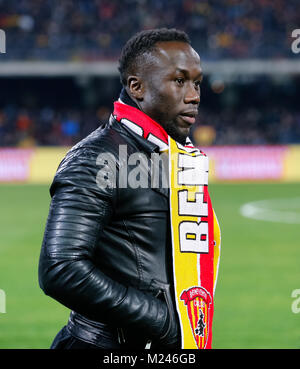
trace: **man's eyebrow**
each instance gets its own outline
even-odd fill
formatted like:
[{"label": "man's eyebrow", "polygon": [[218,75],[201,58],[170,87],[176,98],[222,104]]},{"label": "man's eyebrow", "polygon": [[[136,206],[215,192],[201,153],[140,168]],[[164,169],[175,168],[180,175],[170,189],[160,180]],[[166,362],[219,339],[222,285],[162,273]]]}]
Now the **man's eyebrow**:
[{"label": "man's eyebrow", "polygon": [[[176,72],[178,72],[182,73],[185,77],[189,76],[189,71],[185,69],[180,68],[176,68]],[[198,78],[201,79],[203,78],[203,74],[202,69],[197,76],[196,79]]]}]

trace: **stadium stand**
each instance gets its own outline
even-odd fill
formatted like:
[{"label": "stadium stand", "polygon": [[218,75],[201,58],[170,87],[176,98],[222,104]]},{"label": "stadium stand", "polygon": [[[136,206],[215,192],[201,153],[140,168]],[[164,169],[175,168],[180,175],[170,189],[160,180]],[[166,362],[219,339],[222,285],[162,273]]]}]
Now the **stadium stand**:
[{"label": "stadium stand", "polygon": [[0,55],[0,147],[11,147],[72,145],[105,121],[120,90],[117,72],[117,60],[122,46],[135,31],[157,27],[175,27],[185,30],[189,35],[195,48],[199,52],[204,63],[205,80],[202,89],[202,100],[199,116],[192,132],[192,138],[198,145],[269,144],[287,144],[300,143],[300,114],[295,91],[299,90],[299,56],[291,51],[291,31],[300,26],[300,15],[297,1],[269,0],[240,1],[234,0],[182,0],[162,1],[126,0],[122,1],[110,0],[35,0],[0,0],[0,28],[6,32],[7,52]]},{"label": "stadium stand", "polygon": [[[0,93],[0,146],[16,146],[23,147],[34,146],[73,145],[80,139],[106,121],[112,109],[112,101],[117,99],[120,88],[119,79],[110,77],[105,80],[102,78],[92,79],[88,85],[82,84],[72,78],[64,79],[38,78],[8,79],[2,82],[3,88]],[[297,95],[293,92],[299,90],[300,80],[296,78],[291,80],[285,79],[279,83],[270,78],[260,77],[246,83],[237,82],[228,84],[224,83],[220,88],[206,77],[202,87],[202,99],[196,123],[191,133],[191,137],[195,143],[200,145],[275,144],[293,144],[300,143],[300,112],[297,108]]]},{"label": "stadium stand", "polygon": [[140,30],[158,27],[177,27],[186,31],[190,36],[194,46],[207,59],[234,58],[267,58],[296,57],[290,52],[291,32],[300,25],[300,14],[298,10],[298,0],[254,0],[250,1],[230,0],[175,0],[169,1],[153,0],[149,1],[139,0],[63,0],[38,0],[34,1],[22,0],[0,0],[0,28],[7,31],[7,41],[10,46],[6,58],[12,60],[89,60],[113,58],[117,57],[122,46],[129,36]]}]

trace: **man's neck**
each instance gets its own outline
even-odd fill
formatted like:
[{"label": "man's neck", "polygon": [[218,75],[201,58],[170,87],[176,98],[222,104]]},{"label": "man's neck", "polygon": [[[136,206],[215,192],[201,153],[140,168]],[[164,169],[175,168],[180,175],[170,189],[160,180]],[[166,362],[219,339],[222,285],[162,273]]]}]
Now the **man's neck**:
[{"label": "man's neck", "polygon": [[136,108],[140,110],[141,110],[137,103],[134,100],[129,94],[126,90],[126,89],[124,86],[120,94],[120,100],[124,103],[131,106]]}]

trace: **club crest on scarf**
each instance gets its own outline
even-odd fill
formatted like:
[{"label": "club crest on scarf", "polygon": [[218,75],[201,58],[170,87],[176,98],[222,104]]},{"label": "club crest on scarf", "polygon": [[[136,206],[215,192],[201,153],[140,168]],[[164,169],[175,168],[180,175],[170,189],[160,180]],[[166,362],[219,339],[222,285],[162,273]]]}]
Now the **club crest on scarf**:
[{"label": "club crest on scarf", "polygon": [[210,305],[212,300],[210,294],[204,288],[200,287],[193,287],[189,289],[182,292],[180,299],[183,300],[186,306],[190,324],[196,344],[199,349],[203,349],[206,348],[207,340],[209,333],[209,319]]}]

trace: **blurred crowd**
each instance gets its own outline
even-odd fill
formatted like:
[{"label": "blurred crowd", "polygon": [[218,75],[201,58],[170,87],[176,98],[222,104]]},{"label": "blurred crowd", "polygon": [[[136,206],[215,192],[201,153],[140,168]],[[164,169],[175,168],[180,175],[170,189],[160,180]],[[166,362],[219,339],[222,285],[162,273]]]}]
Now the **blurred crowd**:
[{"label": "blurred crowd", "polygon": [[4,60],[92,60],[114,59],[118,57],[121,48],[130,36],[140,30],[158,27],[174,27],[187,31],[195,48],[205,59],[232,58],[271,58],[296,57],[291,51],[291,31],[300,27],[299,1],[295,0],[180,0],[50,0],[0,0],[0,28],[6,32],[7,46],[7,53],[0,56]]},{"label": "blurred crowd", "polygon": [[274,106],[261,109],[256,109],[252,107],[247,107],[239,110],[225,109],[221,111],[210,111],[205,109],[201,109],[195,126],[192,131],[192,138],[194,143],[201,146],[210,145],[265,145],[295,144],[300,143],[300,111],[291,111],[284,107],[278,107]]},{"label": "blurred crowd", "polygon": [[[274,58],[300,57],[291,52],[291,31],[300,27],[299,0],[169,0],[4,0],[0,0],[0,29],[4,30],[6,35],[6,54],[1,54],[1,60],[53,60],[75,61],[114,60],[118,58],[121,48],[131,35],[140,30],[161,27],[175,27],[186,31],[190,36],[193,46],[200,54],[203,59],[216,60],[231,58]],[[192,130],[191,137],[196,145],[273,144],[300,143],[300,112],[289,97],[295,96],[299,87],[282,87],[277,94],[280,100],[273,101],[274,87],[262,80],[258,82],[255,89],[251,91],[246,87],[246,92],[235,104],[219,103],[211,107],[208,102],[214,102],[217,95],[230,97],[217,88],[213,97],[200,106],[200,113]],[[61,98],[44,95],[36,105],[24,104],[15,101],[17,96],[29,96],[29,88],[33,89],[32,95],[41,96],[41,88],[47,91],[46,85],[35,90],[32,83],[28,83],[25,90],[20,91],[18,85],[7,85],[0,94],[0,147],[11,146],[28,147],[36,145],[50,146],[63,145],[71,146],[106,121],[113,107],[106,104],[96,91],[97,104],[78,106],[71,100],[72,108],[54,105]],[[47,85],[53,96],[61,87]],[[286,104],[281,104],[282,92],[287,95]],[[109,95],[107,85],[105,93]],[[64,95],[69,95],[68,89]],[[272,104],[265,103],[271,100]]]},{"label": "blurred crowd", "polygon": [[[234,145],[247,144],[251,145],[270,144],[283,144],[300,143],[300,111],[290,111],[285,108],[274,107],[261,110],[249,107],[238,111],[229,109],[225,109],[221,111],[214,111],[201,108],[197,121],[192,130],[191,137],[194,143],[199,146],[216,145]],[[88,134],[106,122],[110,114],[110,108],[105,106],[94,109],[72,109],[58,110],[47,107],[39,109],[22,109],[11,105],[0,109],[0,146],[5,147],[13,146],[22,147],[31,147],[36,145],[51,146],[61,145],[72,146]]]},{"label": "blurred crowd", "polygon": [[8,105],[0,110],[0,146],[7,146],[30,147],[38,145],[45,146],[71,146],[90,133],[109,118],[110,112],[105,106],[98,109],[88,109],[84,110],[80,109],[55,109],[48,107],[31,109],[18,107],[14,105]]}]

